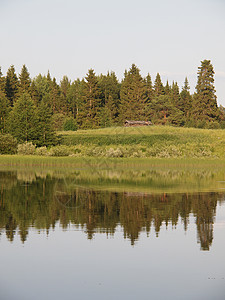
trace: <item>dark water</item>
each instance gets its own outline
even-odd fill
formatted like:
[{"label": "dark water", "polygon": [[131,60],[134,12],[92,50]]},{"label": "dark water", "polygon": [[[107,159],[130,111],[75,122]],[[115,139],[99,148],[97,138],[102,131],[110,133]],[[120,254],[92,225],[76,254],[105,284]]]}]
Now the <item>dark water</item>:
[{"label": "dark water", "polygon": [[111,173],[102,177],[76,171],[68,173],[48,171],[23,171],[0,171],[0,247],[1,251],[0,262],[0,299],[6,300],[67,299],[207,299],[225,300],[225,211],[224,174],[179,172],[145,172],[127,175]]}]

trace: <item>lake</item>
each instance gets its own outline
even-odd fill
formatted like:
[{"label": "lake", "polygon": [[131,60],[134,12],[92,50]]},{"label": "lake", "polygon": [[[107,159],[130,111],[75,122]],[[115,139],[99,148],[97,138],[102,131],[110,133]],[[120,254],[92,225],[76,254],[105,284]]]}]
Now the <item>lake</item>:
[{"label": "lake", "polygon": [[1,248],[0,265],[0,300],[95,299],[188,299],[197,300],[204,299],[225,300],[225,174],[224,169],[216,168],[149,168],[141,169],[135,168],[72,168],[24,168],[15,166],[0,168],[0,244]]}]

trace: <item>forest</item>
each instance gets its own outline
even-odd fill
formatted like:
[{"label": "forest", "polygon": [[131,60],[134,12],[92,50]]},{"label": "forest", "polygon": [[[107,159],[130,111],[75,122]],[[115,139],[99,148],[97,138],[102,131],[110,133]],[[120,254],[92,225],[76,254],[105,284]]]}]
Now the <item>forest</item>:
[{"label": "forest", "polygon": [[83,79],[77,79],[73,82],[65,75],[58,85],[55,77],[51,76],[50,72],[46,75],[39,75],[31,79],[28,69],[24,64],[18,76],[13,65],[10,66],[5,76],[0,72],[0,140],[4,136],[11,146],[16,139],[19,143],[32,142],[37,146],[52,146],[58,143],[56,131],[63,130],[92,129],[123,125],[125,120],[137,120],[150,121],[155,125],[165,125],[214,129],[225,129],[225,110],[223,106],[218,107],[216,93],[214,85],[214,71],[210,60],[204,60],[198,69],[196,90],[194,94],[190,94],[190,86],[186,76],[181,91],[176,81],[163,85],[159,72],[153,82],[150,74],[143,78],[138,67],[134,64],[124,73],[124,77],[120,82],[113,71],[106,74],[96,75],[94,70],[90,69]]}]

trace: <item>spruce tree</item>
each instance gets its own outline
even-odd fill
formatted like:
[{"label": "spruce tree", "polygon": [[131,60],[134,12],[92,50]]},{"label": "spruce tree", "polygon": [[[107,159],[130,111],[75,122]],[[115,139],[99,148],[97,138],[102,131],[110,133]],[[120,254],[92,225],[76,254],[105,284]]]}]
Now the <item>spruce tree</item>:
[{"label": "spruce tree", "polygon": [[8,123],[9,133],[10,133],[15,137],[16,137],[19,142],[24,142],[31,141],[35,143],[37,142],[38,138],[38,125],[36,113],[35,106],[33,101],[28,93],[24,93],[19,97],[14,106],[9,116]]},{"label": "spruce tree", "polygon": [[150,103],[152,101],[154,92],[153,89],[151,77],[149,73],[148,73],[145,80],[146,85],[146,89],[147,103]]},{"label": "spruce tree", "polygon": [[193,114],[196,120],[199,120],[207,122],[216,120],[218,117],[218,110],[214,84],[214,72],[213,67],[210,60],[203,60],[205,61],[201,61],[201,65],[198,69],[198,79],[196,87],[196,92],[194,96],[194,105]]},{"label": "spruce tree", "polygon": [[37,138],[38,136],[37,143],[36,141],[37,146],[50,146],[55,144],[57,139],[56,140],[56,135],[54,129],[53,130],[52,115],[51,110],[47,103],[46,104],[44,100],[43,99],[37,109],[37,119],[38,123],[37,132]]},{"label": "spruce tree", "polygon": [[5,92],[7,97],[10,102],[10,105],[13,106],[17,96],[18,88],[18,80],[17,76],[15,72],[15,69],[13,65],[11,65],[7,72],[5,84]]},{"label": "spruce tree", "polygon": [[80,123],[83,128],[95,128],[99,127],[100,123],[100,113],[101,103],[100,94],[100,90],[97,77],[93,69],[89,69],[87,74],[85,78],[85,82],[83,92],[83,104],[81,108],[80,109],[80,113],[78,116],[78,123],[79,125]]},{"label": "spruce tree", "polygon": [[19,75],[19,81],[18,94],[20,95],[24,93],[24,92],[28,92],[28,93],[30,92],[31,80],[30,75],[26,66],[24,65],[23,64],[21,71],[21,73]]},{"label": "spruce tree", "polygon": [[173,81],[170,93],[170,98],[171,96],[172,103],[175,107],[179,109],[181,108],[180,97],[179,88],[177,82],[175,82]]},{"label": "spruce tree", "polygon": [[159,73],[157,73],[156,78],[154,84],[154,96],[157,97],[161,95],[164,95],[165,93],[164,88],[162,83],[161,78]]},{"label": "spruce tree", "polygon": [[189,119],[191,115],[192,103],[192,97],[190,93],[190,88],[189,83],[187,78],[186,76],[184,83],[184,87],[183,85],[182,90],[180,94],[180,108],[183,112],[187,120],[188,119]]},{"label": "spruce tree", "polygon": [[130,69],[125,76],[124,80],[122,81],[120,95],[121,102],[120,107],[120,119],[123,123],[126,119],[131,120],[148,120],[147,111],[147,106],[146,83],[140,74],[140,70],[133,64]]},{"label": "spruce tree", "polygon": [[86,84],[84,81],[84,80],[77,79],[71,84],[67,91],[66,101],[67,103],[67,110],[68,114],[73,116],[73,118],[76,118],[79,123],[79,126],[82,125],[82,116],[79,115],[82,114],[83,111],[83,116],[85,119],[85,113],[84,108],[82,111],[82,109],[84,105],[84,94],[83,96],[84,87]]},{"label": "spruce tree", "polygon": [[101,122],[101,126],[106,127],[104,126],[109,126],[116,123],[118,118],[119,109],[120,95],[119,97],[120,90],[120,86],[117,78],[114,72],[109,73],[108,71],[107,75],[101,75],[98,77],[99,87],[101,92],[100,96],[102,109],[101,110],[101,119],[103,119],[103,122]]}]

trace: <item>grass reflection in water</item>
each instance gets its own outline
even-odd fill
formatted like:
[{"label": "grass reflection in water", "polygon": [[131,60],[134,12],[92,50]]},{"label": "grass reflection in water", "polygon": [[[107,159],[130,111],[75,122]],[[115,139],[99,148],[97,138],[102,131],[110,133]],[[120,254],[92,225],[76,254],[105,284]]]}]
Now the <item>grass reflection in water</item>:
[{"label": "grass reflection in water", "polygon": [[30,228],[33,227],[38,230],[48,230],[55,227],[58,222],[64,230],[71,224],[80,227],[86,232],[88,239],[92,239],[95,233],[104,233],[108,235],[114,235],[119,225],[123,228],[124,238],[128,238],[133,246],[138,240],[141,232],[152,233],[151,228],[158,235],[164,223],[167,227],[170,223],[175,227],[179,222],[183,222],[184,230],[188,230],[189,216],[194,216],[197,229],[197,239],[202,250],[209,250],[213,240],[213,227],[217,204],[224,202],[223,183],[223,172],[213,172],[208,170],[198,171],[159,170],[145,171],[104,170],[97,176],[87,170],[78,170],[66,173],[61,170],[52,170],[48,171],[40,170],[36,171],[28,169],[24,170],[4,171],[0,172],[1,199],[0,204],[0,230],[6,233],[8,240],[13,241],[15,234],[19,233],[22,243],[27,240]]}]

